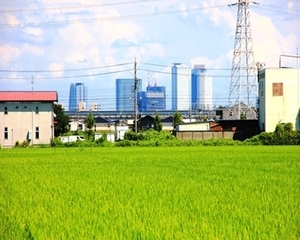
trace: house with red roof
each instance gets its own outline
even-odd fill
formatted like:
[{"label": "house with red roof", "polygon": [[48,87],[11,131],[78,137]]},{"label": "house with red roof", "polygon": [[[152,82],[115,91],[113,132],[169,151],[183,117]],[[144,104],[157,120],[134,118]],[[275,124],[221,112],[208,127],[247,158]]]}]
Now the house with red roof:
[{"label": "house with red roof", "polygon": [[25,141],[32,145],[37,144],[49,144],[51,139],[54,135],[54,119],[53,104],[58,101],[58,95],[56,91],[0,91],[0,145],[3,147],[13,147],[17,142],[21,143]]}]

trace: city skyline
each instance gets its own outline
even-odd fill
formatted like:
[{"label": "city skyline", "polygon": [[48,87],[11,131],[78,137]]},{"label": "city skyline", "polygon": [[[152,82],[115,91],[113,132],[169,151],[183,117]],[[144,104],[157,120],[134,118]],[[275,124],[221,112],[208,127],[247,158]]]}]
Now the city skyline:
[{"label": "city skyline", "polygon": [[[115,78],[133,78],[135,58],[137,63],[137,77],[143,80],[143,86],[147,85],[149,72],[158,84],[166,87],[167,107],[171,106],[171,83],[170,79],[172,63],[181,62],[191,69],[195,64],[204,63],[209,72],[207,77],[212,77],[213,91],[212,101],[215,106],[228,104],[230,75],[233,53],[237,6],[227,6],[237,2],[230,0],[202,0],[191,0],[186,3],[179,0],[163,1],[152,0],[142,1],[126,1],[120,0],[116,2],[90,0],[86,2],[66,0],[60,1],[48,1],[44,0],[32,2],[15,0],[13,1],[3,0],[0,7],[0,27],[2,32],[0,42],[0,51],[2,58],[0,65],[0,90],[56,90],[59,95],[59,101],[68,110],[69,88],[71,82],[83,82],[89,89],[89,102],[98,102],[102,110],[114,108],[115,90]],[[275,68],[279,66],[279,59],[282,54],[289,55],[299,54],[300,42],[300,1],[267,0],[259,4],[250,4],[250,15],[255,61],[263,63],[268,68]],[[282,67],[300,67],[300,62],[292,58],[282,57],[281,61]]]}]

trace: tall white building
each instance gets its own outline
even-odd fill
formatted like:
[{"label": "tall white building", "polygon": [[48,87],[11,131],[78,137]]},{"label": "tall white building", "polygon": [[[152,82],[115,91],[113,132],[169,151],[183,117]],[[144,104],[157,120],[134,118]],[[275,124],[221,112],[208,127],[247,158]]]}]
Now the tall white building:
[{"label": "tall white building", "polygon": [[298,113],[300,108],[300,69],[292,68],[279,68],[277,69],[264,69],[259,72],[259,76],[258,80],[259,84],[259,126],[261,131],[272,132],[274,131],[277,124],[280,123],[286,123],[291,122],[298,131],[300,131],[299,117]]},{"label": "tall white building", "polygon": [[172,109],[175,110],[188,110],[190,109],[191,97],[190,85],[191,81],[190,82],[191,76],[191,69],[180,63],[174,63],[172,69]]},{"label": "tall white building", "polygon": [[192,78],[191,82],[192,90],[191,88],[192,100],[191,98],[192,109],[196,109],[211,110],[212,108],[212,78],[208,76],[207,70],[205,69],[205,65],[195,65],[193,70],[192,71]]}]

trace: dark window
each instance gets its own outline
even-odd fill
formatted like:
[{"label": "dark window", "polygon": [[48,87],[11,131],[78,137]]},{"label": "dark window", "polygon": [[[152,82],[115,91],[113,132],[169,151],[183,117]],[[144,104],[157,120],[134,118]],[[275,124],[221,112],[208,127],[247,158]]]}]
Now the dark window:
[{"label": "dark window", "polygon": [[4,139],[8,139],[8,127],[4,127]]},{"label": "dark window", "polygon": [[39,127],[36,127],[35,136],[36,139],[39,139]]},{"label": "dark window", "polygon": [[35,113],[38,114],[39,112],[39,110],[37,106],[36,109]]},{"label": "dark window", "polygon": [[273,83],[273,96],[283,96],[283,83]]},{"label": "dark window", "polygon": [[8,112],[7,107],[4,107],[4,114],[8,114]]}]

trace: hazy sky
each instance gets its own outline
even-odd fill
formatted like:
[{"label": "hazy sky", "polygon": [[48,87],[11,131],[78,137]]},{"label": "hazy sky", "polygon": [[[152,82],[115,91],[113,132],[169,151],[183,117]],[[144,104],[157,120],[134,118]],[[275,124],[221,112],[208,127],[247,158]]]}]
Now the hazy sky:
[{"label": "hazy sky", "polygon": [[[133,78],[134,59],[137,63],[137,77],[142,79],[143,91],[148,83],[167,86],[168,105],[171,98],[171,67],[173,63],[182,63],[191,68],[196,64],[204,64],[213,78],[213,103],[217,106],[228,102],[230,75],[235,33],[237,7],[228,7],[238,0],[191,0],[187,1],[175,0],[84,0],[27,0],[23,1],[13,0],[2,0],[0,7],[0,90],[31,90],[33,81],[33,90],[58,90],[59,100],[68,110],[69,85],[73,82],[83,82],[88,88],[88,101],[100,104],[102,110],[115,110],[115,78]],[[278,67],[280,54],[300,54],[300,0],[265,0],[259,4],[251,4],[250,15],[255,61],[263,62],[268,67]],[[282,57],[282,66],[293,67],[300,66],[296,59]]]}]

